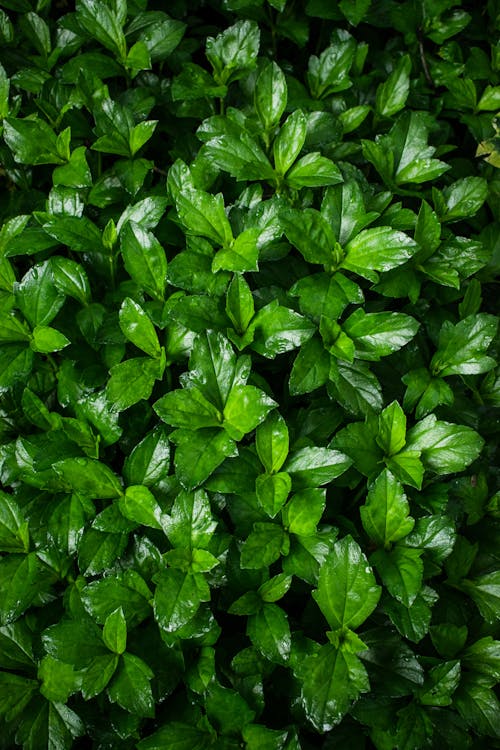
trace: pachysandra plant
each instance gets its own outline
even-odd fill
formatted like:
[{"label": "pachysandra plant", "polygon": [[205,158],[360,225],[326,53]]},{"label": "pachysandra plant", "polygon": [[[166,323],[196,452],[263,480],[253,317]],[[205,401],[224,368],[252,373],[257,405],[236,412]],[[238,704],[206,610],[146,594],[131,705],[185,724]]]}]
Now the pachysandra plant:
[{"label": "pachysandra plant", "polygon": [[126,750],[342,750],[500,749],[500,707],[495,689],[500,677],[500,540],[498,275],[500,270],[500,43],[500,6],[496,0],[473,5],[449,0],[173,0],[77,0],[74,6],[43,0],[0,0],[0,694],[0,748]]}]

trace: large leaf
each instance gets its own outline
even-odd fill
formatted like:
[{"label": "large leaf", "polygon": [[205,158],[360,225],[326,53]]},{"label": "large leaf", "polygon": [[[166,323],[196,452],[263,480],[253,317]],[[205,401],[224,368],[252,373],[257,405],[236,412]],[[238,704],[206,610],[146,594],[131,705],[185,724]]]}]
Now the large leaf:
[{"label": "large leaf", "polygon": [[346,650],[331,645],[327,645],[322,647],[318,653],[307,658],[303,664],[304,676],[301,691],[301,700],[308,719],[319,732],[328,732],[340,722],[351,706],[361,693],[369,690],[368,676],[363,665],[356,655]]},{"label": "large leaf", "polygon": [[321,567],[318,582],[318,587],[313,593],[314,598],[332,629],[354,629],[360,626],[375,608],[380,597],[381,591],[380,587],[376,585],[375,578],[366,558],[359,546],[351,537],[348,536],[337,542]]}]

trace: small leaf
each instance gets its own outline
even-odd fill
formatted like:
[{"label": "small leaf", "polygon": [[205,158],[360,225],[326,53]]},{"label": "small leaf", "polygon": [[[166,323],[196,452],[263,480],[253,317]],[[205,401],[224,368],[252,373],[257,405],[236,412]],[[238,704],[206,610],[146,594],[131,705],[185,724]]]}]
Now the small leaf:
[{"label": "small leaf", "polygon": [[391,117],[403,108],[406,102],[410,88],[410,83],[411,61],[409,55],[403,55],[397,62],[393,70],[385,81],[377,87],[376,100],[376,109],[378,114],[387,117]]},{"label": "small leaf", "polygon": [[105,645],[115,654],[120,655],[126,650],[127,630],[127,625],[121,606],[109,614],[105,621],[103,631],[103,640]]},{"label": "small leaf", "polygon": [[120,327],[125,336],[136,346],[150,356],[155,358],[159,357],[161,352],[159,340],[154,327],[149,317],[139,305],[131,299],[127,297],[122,303],[119,312],[119,317]]},{"label": "small leaf", "polygon": [[313,535],[316,531],[316,527],[322,517],[325,507],[325,490],[314,488],[302,490],[302,491],[293,495],[283,512],[283,522],[285,527],[290,533],[297,534],[301,536],[308,536]]}]

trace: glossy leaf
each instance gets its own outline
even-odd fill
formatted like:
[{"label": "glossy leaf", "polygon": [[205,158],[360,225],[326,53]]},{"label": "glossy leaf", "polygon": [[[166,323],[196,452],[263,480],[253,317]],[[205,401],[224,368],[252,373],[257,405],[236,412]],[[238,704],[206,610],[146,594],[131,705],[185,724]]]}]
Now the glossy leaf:
[{"label": "glossy leaf", "polygon": [[409,504],[402,486],[390,472],[386,469],[379,475],[370,488],[365,505],[360,508],[360,513],[363,526],[367,534],[377,545],[385,546],[403,539],[412,531],[415,521],[409,514]]},{"label": "glossy leaf", "polygon": [[381,592],[380,587],[376,585],[375,578],[366,558],[357,543],[350,537],[345,537],[334,545],[333,549],[321,566],[318,582],[318,587],[313,595],[325,617],[332,629],[347,628],[354,629],[360,626],[375,608],[380,597]]}]

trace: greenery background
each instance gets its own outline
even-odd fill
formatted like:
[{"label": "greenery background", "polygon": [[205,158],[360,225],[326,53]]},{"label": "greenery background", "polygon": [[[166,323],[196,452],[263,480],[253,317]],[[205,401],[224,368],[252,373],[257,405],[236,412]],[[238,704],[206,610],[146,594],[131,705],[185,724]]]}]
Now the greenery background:
[{"label": "greenery background", "polygon": [[495,687],[500,675],[499,613],[498,322],[499,220],[500,4],[425,0],[232,0],[159,2],[0,0],[0,597],[0,747],[32,750],[78,748],[303,750],[317,748],[500,748],[500,712]]}]

